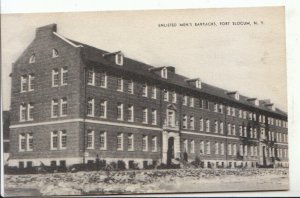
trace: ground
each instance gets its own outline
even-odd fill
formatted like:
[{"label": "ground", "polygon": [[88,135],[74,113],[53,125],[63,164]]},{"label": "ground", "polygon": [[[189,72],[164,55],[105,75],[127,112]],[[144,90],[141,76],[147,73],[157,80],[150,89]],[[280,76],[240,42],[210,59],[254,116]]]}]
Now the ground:
[{"label": "ground", "polygon": [[85,195],[116,194],[157,193],[192,192],[234,191],[251,191],[258,190],[262,191],[269,190],[288,190],[288,169],[238,169],[234,170],[224,169],[173,169],[171,170],[150,170],[128,171],[113,171],[109,172],[101,171],[69,173],[38,174],[32,175],[5,175],[5,193],[10,196],[27,195]]}]

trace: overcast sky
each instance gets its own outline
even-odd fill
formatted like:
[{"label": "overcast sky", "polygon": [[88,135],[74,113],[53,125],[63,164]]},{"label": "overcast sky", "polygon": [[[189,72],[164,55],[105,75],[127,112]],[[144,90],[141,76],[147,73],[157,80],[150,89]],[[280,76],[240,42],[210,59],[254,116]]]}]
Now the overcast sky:
[{"label": "overcast sky", "polygon": [[[2,62],[3,108],[8,111],[10,103],[10,76],[12,62],[16,60],[34,38],[37,27],[53,23],[58,24],[58,33],[68,38],[88,44],[104,50],[113,51],[121,50],[126,56],[155,66],[174,66],[177,73],[181,74],[190,78],[200,77],[204,82],[233,91],[237,90],[244,95],[261,99],[271,99],[280,109],[287,111],[285,50],[284,19],[283,8],[248,8],[246,9],[215,9],[164,11],[107,12],[73,13],[39,14],[20,14],[2,15]],[[251,26],[236,26],[231,23],[240,21],[251,22]],[[217,26],[195,26],[194,23],[216,22]],[[169,23],[177,23],[177,27],[158,27],[158,24],[167,24]],[[179,27],[178,23],[192,23],[194,26],[184,27]],[[230,26],[219,25],[219,22],[230,22]],[[260,25],[253,25],[253,21],[257,21]]]}]

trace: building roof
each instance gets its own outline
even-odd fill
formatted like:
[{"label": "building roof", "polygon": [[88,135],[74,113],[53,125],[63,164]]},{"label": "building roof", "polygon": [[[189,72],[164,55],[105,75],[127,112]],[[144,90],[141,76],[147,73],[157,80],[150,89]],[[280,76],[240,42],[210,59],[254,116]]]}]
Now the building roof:
[{"label": "building roof", "polygon": [[139,61],[124,57],[123,66],[116,65],[115,63],[104,58],[103,55],[109,53],[109,52],[70,39],[67,39],[77,45],[82,47],[82,57],[84,61],[89,64],[95,65],[99,64],[108,66],[120,69],[145,77],[149,78],[170,84],[183,87],[193,91],[206,94],[231,101],[232,103],[241,104],[246,106],[251,107],[274,114],[281,115],[279,116],[287,117],[287,113],[277,108],[276,107],[274,111],[269,108],[265,106],[266,102],[260,100],[258,106],[247,100],[254,97],[247,97],[243,95],[239,95],[239,100],[237,100],[233,97],[226,93],[233,92],[202,82],[201,85],[201,89],[196,88],[185,81],[189,78],[175,73],[173,75],[169,75],[167,80],[163,78],[148,69],[152,68],[156,68],[156,67],[143,63]]}]

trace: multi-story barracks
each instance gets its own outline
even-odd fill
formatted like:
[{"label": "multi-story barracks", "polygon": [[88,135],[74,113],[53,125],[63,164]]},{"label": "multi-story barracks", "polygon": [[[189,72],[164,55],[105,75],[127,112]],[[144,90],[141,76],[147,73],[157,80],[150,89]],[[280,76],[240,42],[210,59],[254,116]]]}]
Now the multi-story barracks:
[{"label": "multi-story barracks", "polygon": [[12,74],[10,144],[10,155],[9,165],[21,167],[39,166],[41,162],[46,165],[68,166],[73,164],[93,162],[97,157],[108,162],[123,160],[129,169],[135,161],[141,168],[152,164],[176,162],[176,159],[193,161],[197,158],[201,160],[205,167],[222,167],[226,168],[271,166],[276,167],[288,167],[288,147],[287,114],[277,108],[268,100],[261,100],[241,95],[236,91],[228,91],[202,82],[199,78],[190,79],[175,73],[175,67],[169,66],[155,67],[125,57],[121,51],[108,52],[68,39],[57,33],[56,23],[37,28],[35,38],[13,65]]}]

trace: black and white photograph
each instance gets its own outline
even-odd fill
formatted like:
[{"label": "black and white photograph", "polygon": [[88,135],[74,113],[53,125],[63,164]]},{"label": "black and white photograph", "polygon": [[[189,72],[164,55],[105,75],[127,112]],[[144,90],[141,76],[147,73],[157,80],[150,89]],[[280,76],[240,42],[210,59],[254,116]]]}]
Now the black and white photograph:
[{"label": "black and white photograph", "polygon": [[289,190],[289,151],[285,17],[285,6],[275,7],[223,8],[157,10],[112,11],[2,14],[1,19],[2,120],[4,187],[4,194],[8,196],[101,195],[225,192],[284,191]]}]

